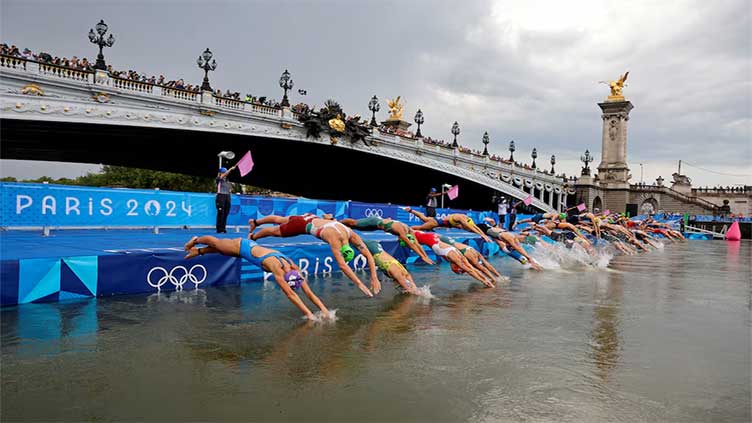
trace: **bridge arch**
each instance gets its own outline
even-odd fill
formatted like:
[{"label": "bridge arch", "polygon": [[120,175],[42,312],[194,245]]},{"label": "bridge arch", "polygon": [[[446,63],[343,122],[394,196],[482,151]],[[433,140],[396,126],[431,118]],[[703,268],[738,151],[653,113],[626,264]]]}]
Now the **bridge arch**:
[{"label": "bridge arch", "polygon": [[640,205],[639,210],[639,214],[647,214],[647,215],[655,213],[659,208],[659,204],[657,200],[653,197],[649,197],[644,199]]},{"label": "bridge arch", "polygon": [[601,196],[596,196],[593,200],[592,204],[591,211],[595,211],[593,210],[598,209],[602,211],[603,207],[602,201],[600,197]]}]

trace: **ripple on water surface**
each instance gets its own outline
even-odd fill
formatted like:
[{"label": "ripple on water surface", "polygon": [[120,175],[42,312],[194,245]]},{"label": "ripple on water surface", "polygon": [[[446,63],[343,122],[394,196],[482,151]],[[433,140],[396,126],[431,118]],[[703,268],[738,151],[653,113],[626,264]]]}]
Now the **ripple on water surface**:
[{"label": "ripple on water surface", "polygon": [[354,421],[750,421],[750,243],[698,242],[671,244],[647,254],[614,257],[606,249],[594,260],[570,251],[535,252],[548,271],[535,273],[504,257],[490,260],[509,280],[490,290],[443,267],[410,266],[417,285],[425,286],[423,298],[401,295],[388,283],[377,298],[367,299],[343,277],[313,279],[312,288],[337,313],[334,321],[306,322],[273,284],[253,284],[54,304],[32,304],[0,310],[2,329],[2,414],[5,420],[173,420]]}]

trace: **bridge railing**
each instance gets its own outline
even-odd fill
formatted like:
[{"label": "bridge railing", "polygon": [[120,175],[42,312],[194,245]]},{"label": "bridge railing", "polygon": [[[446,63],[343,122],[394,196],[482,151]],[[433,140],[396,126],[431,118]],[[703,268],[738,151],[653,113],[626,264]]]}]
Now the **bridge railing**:
[{"label": "bridge railing", "polygon": [[410,148],[417,154],[427,154],[446,162],[449,161],[458,166],[478,172],[491,171],[498,175],[506,174],[513,178],[518,175],[523,179],[534,180],[560,187],[564,182],[563,178],[533,169],[526,169],[506,162],[491,160],[489,156],[478,155],[470,152],[462,152],[447,145],[436,144],[427,142],[423,139],[403,137],[397,134],[386,133],[376,130],[372,137],[380,142],[386,143],[399,148]]},{"label": "bridge railing", "polygon": [[154,92],[155,85],[153,84],[137,81],[115,77],[111,77],[112,85],[117,88],[123,90],[141,92],[151,94]]},{"label": "bridge railing", "polygon": [[630,190],[649,192],[657,192],[666,194],[690,203],[694,203],[709,209],[715,209],[719,206],[708,201],[698,197],[692,197],[663,185],[630,185]]}]

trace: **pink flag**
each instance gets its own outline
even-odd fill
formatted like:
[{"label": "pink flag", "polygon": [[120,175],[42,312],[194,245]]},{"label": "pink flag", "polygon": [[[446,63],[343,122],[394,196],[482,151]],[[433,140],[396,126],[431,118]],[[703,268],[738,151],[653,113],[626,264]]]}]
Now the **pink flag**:
[{"label": "pink flag", "polygon": [[250,151],[248,151],[237,163],[241,176],[241,177],[246,175],[253,169],[254,163]]},{"label": "pink flag", "polygon": [[459,194],[459,190],[458,185],[455,185],[447,191],[447,194],[450,200],[453,200],[457,198]]},{"label": "pink flag", "polygon": [[606,216],[610,215],[610,209],[607,209],[603,211],[603,215]]},{"label": "pink flag", "polygon": [[587,208],[585,204],[586,203],[582,203],[578,205],[577,206],[577,210],[580,212],[585,211]]},{"label": "pink flag", "polygon": [[533,201],[533,197],[534,196],[530,195],[522,201],[527,206],[529,206]]}]

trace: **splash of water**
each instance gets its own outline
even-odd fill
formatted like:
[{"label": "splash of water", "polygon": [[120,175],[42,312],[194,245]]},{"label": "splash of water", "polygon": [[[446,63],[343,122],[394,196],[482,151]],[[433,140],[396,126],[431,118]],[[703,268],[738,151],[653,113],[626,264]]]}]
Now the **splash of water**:
[{"label": "splash of water", "polygon": [[[322,311],[315,312],[313,318],[310,318],[310,320],[314,322],[323,324],[336,322],[338,319],[336,315],[338,309],[329,309],[328,315],[324,315]],[[308,317],[304,316],[303,315],[303,319],[309,319]]]},{"label": "splash of water", "polygon": [[430,288],[428,285],[424,285],[421,287],[416,287],[416,294],[414,295],[428,299],[434,299],[435,297],[431,292]]}]

